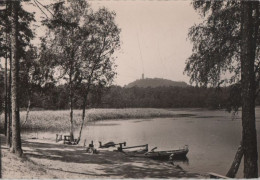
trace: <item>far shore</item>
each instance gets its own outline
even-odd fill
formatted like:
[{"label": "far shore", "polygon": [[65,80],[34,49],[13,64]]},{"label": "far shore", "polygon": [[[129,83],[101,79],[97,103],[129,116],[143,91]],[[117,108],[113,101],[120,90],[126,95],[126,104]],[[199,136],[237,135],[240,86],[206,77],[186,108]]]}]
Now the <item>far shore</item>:
[{"label": "far shore", "polygon": [[144,158],[130,157],[120,152],[108,151],[101,151],[97,154],[88,154],[84,147],[60,144],[49,140],[37,139],[31,139],[23,140],[23,157],[20,159],[13,154],[11,154],[5,144],[5,140],[4,135],[0,134],[1,142],[2,178],[45,178],[57,178],[61,179],[70,178],[143,178],[203,178],[207,177],[196,173],[188,172],[184,170],[179,166],[175,166],[168,162],[162,162]]},{"label": "far shore", "polygon": [[[86,113],[84,126],[88,122],[100,121],[100,120],[133,119],[161,118],[181,117],[192,116],[192,110],[188,113],[182,114],[178,113],[174,110],[170,109],[146,108],[126,108],[122,109],[86,109]],[[21,123],[21,128],[24,130],[35,130],[40,131],[38,130],[47,131],[45,130],[52,131],[65,131],[69,130],[70,126],[70,119],[69,110],[42,110],[38,111],[30,111],[28,120],[25,123],[26,115],[26,111],[20,111]],[[73,116],[74,124],[77,128],[81,125],[82,121],[82,110],[74,110]],[[4,122],[1,120],[0,124]]]}]

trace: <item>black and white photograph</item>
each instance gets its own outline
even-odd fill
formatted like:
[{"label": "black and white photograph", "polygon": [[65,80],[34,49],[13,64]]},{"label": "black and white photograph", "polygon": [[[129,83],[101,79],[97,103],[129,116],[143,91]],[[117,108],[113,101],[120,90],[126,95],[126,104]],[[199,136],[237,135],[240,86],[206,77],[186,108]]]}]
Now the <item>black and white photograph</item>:
[{"label": "black and white photograph", "polygon": [[259,163],[260,157],[260,13],[260,1],[239,0],[16,0],[0,0],[0,179],[191,179],[258,179],[260,175]]}]

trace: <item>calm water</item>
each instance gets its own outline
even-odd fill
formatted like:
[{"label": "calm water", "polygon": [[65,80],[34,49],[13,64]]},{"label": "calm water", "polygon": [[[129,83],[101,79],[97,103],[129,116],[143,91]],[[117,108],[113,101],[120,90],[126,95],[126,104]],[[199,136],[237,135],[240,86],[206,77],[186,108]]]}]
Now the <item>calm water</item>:
[{"label": "calm water", "polygon": [[[149,148],[158,147],[158,150],[167,150],[181,147],[186,144],[189,145],[190,151],[187,156],[189,160],[189,164],[178,162],[183,168],[190,171],[203,173],[214,172],[225,175],[230,167],[241,139],[241,126],[240,113],[236,118],[232,120],[232,115],[224,111],[194,110],[175,110],[177,114],[183,114],[184,117],[176,118],[138,119],[140,120],[116,120],[97,122],[95,124],[91,124],[83,131],[82,139],[87,139],[88,144],[93,139],[97,146],[97,141],[108,142],[108,141],[121,142],[126,141],[129,146],[134,145],[149,144]],[[260,108],[257,108],[256,112],[257,120],[257,131],[260,132]],[[243,172],[242,163],[237,177],[242,177]],[[258,135],[258,142],[260,142],[260,135]],[[260,149],[260,143],[258,143],[258,149]]]},{"label": "calm water", "polygon": [[[83,130],[82,139],[82,143],[85,138],[88,145],[93,140],[96,147],[98,146],[98,140],[104,143],[109,141],[120,142],[126,141],[128,146],[134,145],[149,144],[149,148],[158,147],[158,150],[168,150],[181,147],[187,144],[190,150],[187,156],[189,160],[189,163],[176,162],[179,164],[186,170],[201,173],[214,172],[225,175],[230,167],[233,160],[241,139],[241,117],[240,112],[232,121],[232,115],[224,111],[219,110],[215,111],[196,109],[198,110],[190,109],[174,110],[177,114],[181,114],[181,117],[175,118],[165,118],[129,120],[108,120],[91,123]],[[256,123],[258,134],[260,131],[260,108],[256,108]],[[242,177],[243,173],[243,163],[242,161],[237,177]],[[260,150],[260,135],[258,135],[258,149]],[[40,136],[48,136],[51,134],[45,133]],[[79,132],[75,132],[76,137]],[[55,136],[52,132],[52,137],[56,137]],[[260,154],[258,156],[260,159]]]}]

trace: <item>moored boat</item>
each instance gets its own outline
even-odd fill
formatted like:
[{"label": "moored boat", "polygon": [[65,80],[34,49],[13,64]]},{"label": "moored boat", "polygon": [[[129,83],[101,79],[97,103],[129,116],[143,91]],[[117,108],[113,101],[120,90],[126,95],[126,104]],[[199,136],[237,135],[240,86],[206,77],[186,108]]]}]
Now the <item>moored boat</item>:
[{"label": "moored boat", "polygon": [[189,151],[187,144],[184,148],[177,149],[175,150],[159,151],[151,151],[145,154],[145,156],[146,156],[153,159],[160,160],[170,160],[182,158],[185,158],[187,154]]},{"label": "moored boat", "polygon": [[148,152],[148,144],[146,144],[144,145],[131,146],[127,147],[122,147],[122,145],[120,145],[120,148],[119,146],[118,151],[123,152],[127,154],[143,154],[147,152]]},{"label": "moored boat", "polygon": [[138,157],[144,157],[153,159],[158,160],[170,160],[181,159],[186,158],[186,156],[189,151],[189,149],[187,145],[186,145],[182,148],[174,150],[160,151],[154,151],[157,147],[154,148],[150,151],[148,153],[146,149],[146,151],[134,152],[129,152],[123,151],[127,154],[131,156]]}]

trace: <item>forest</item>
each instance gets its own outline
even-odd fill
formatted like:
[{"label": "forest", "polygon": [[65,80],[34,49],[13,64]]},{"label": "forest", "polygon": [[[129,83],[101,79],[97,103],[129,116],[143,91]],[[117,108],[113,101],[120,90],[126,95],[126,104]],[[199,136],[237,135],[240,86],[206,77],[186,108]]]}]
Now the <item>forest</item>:
[{"label": "forest", "polygon": [[[237,93],[239,90],[236,86],[221,87],[217,88],[209,87],[196,87],[192,86],[182,87],[174,87],[172,86],[168,87],[164,86],[160,87],[148,87],[144,88],[135,86],[130,88],[113,85],[108,87],[92,86],[87,98],[87,108],[197,108],[220,109],[224,109],[229,111],[235,106],[239,106],[241,103],[241,96]],[[69,109],[69,91],[66,84],[64,85],[57,85],[50,83],[42,87],[35,87],[30,99],[29,110],[62,110]],[[82,102],[81,93],[79,90],[75,90],[74,105],[75,109],[82,109]],[[22,110],[26,110],[28,107],[28,101],[26,96],[21,96],[21,103],[20,105]],[[1,113],[4,109],[4,89],[1,85]],[[260,105],[260,98],[259,95],[256,99],[256,106]],[[3,85],[3,77],[0,82]]]}]

